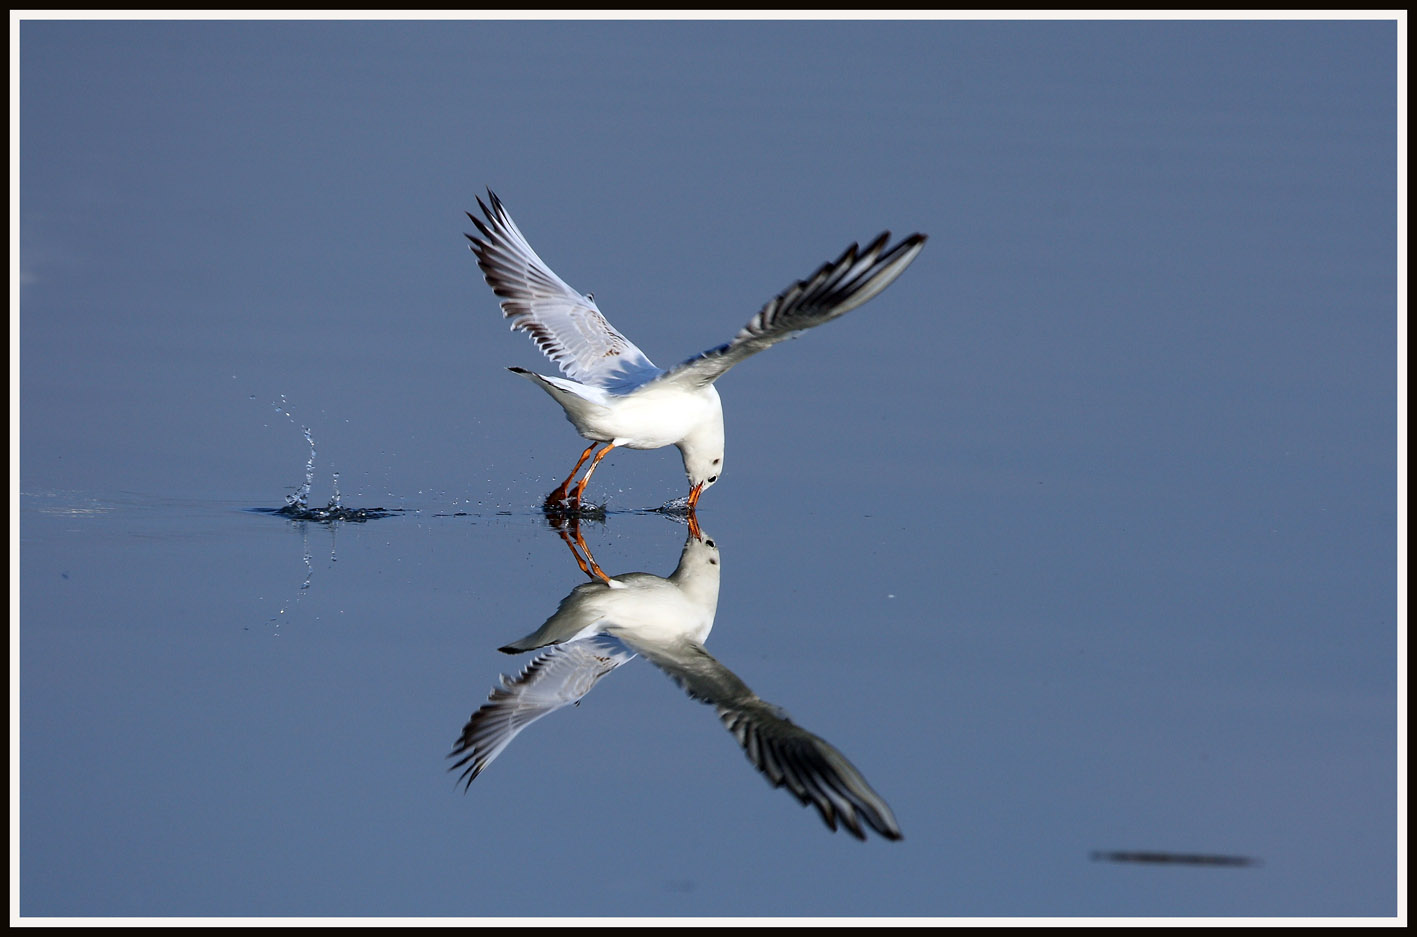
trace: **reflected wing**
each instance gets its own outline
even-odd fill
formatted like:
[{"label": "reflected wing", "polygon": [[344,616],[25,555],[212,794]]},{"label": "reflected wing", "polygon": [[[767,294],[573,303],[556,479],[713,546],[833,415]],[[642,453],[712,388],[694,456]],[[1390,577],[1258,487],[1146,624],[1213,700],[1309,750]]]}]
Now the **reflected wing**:
[{"label": "reflected wing", "polygon": [[497,198],[489,189],[490,206],[477,199],[486,221],[468,213],[482,236],[467,235],[487,283],[502,300],[501,307],[515,330],[527,331],[539,349],[573,380],[622,394],[663,373],[637,347],[608,323],[596,306],[591,296],[579,294],[561,279],[538,257]]},{"label": "reflected wing", "polygon": [[544,716],[578,701],[592,689],[599,680],[636,656],[618,641],[597,636],[554,646],[537,657],[514,679],[502,675],[502,686],[493,689],[488,702],[473,714],[448,757],[458,759],[449,770],[463,769],[459,779],[465,781],[465,789],[507,746],[525,728]]},{"label": "reflected wing", "polygon": [[886,288],[915,259],[928,237],[918,232],[885,251],[890,232],[884,232],[862,252],[854,243],[834,262],[823,265],[813,276],[794,285],[769,302],[730,342],[696,356],[665,372],[661,380],[685,382],[700,386],[710,384],[739,362],[806,329],[821,325],[863,304]]},{"label": "reflected wing", "polygon": [[735,675],[699,645],[687,641],[669,646],[641,644],[627,639],[628,644],[675,679],[690,696],[714,706],[726,727],[738,740],[749,759],[775,787],[786,787],[801,803],[814,805],[829,828],[836,831],[838,819],[857,839],[866,839],[861,820],[887,839],[898,840],[903,836],[890,808],[843,755],[823,739],[794,724],[780,708],[759,698]]}]

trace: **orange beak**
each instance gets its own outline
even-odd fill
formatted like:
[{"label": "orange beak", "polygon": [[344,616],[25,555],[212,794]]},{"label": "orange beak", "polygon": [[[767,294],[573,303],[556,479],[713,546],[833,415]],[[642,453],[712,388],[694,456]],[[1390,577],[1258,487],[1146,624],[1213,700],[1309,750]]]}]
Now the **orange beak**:
[{"label": "orange beak", "polygon": [[687,504],[690,510],[695,509],[697,503],[704,489],[704,483],[701,482],[693,487],[689,495]]}]

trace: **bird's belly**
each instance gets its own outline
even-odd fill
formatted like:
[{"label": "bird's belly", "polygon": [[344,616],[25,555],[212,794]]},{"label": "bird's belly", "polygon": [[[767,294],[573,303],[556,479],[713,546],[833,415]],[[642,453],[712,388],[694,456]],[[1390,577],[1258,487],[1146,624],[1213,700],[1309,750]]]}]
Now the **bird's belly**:
[{"label": "bird's belly", "polygon": [[679,392],[629,395],[618,399],[614,408],[603,408],[586,420],[581,428],[584,435],[609,441],[621,440],[620,445],[635,449],[654,449],[678,443],[706,420],[713,417],[714,409],[702,395]]}]

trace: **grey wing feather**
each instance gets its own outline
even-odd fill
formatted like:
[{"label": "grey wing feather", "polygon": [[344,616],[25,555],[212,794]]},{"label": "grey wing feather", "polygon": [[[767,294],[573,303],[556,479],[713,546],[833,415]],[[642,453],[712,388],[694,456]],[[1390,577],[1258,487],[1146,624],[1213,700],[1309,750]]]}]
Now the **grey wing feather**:
[{"label": "grey wing feather", "polygon": [[619,393],[632,389],[663,373],[639,349],[608,322],[589,295],[578,293],[562,280],[537,255],[492,190],[488,190],[490,204],[476,200],[486,219],[467,213],[481,236],[467,235],[487,283],[500,298],[504,316],[512,321],[512,329],[527,332],[541,351],[571,379]]},{"label": "grey wing feather", "polygon": [[501,686],[493,689],[488,701],[472,715],[448,757],[458,759],[448,770],[464,769],[460,776],[466,788],[511,742],[522,730],[544,716],[579,701],[605,676],[636,656],[617,641],[598,636],[557,645],[532,660],[515,679],[502,675]]},{"label": "grey wing feather", "polygon": [[641,644],[627,639],[626,643],[670,675],[692,697],[715,707],[722,722],[739,742],[748,758],[774,787],[786,787],[801,803],[813,805],[829,828],[836,831],[838,821],[857,839],[866,839],[862,821],[887,839],[898,840],[904,837],[887,803],[873,790],[856,768],[836,749],[821,738],[793,723],[784,711],[759,697],[701,646],[688,641],[669,646]]},{"label": "grey wing feather", "polygon": [[890,232],[884,232],[863,251],[854,243],[835,261],[824,265],[812,276],[795,284],[768,303],[730,342],[702,353],[668,370],[660,379],[707,386],[740,361],[796,334],[834,319],[870,300],[897,278],[919,253],[927,239],[925,234],[914,234],[885,251]]}]

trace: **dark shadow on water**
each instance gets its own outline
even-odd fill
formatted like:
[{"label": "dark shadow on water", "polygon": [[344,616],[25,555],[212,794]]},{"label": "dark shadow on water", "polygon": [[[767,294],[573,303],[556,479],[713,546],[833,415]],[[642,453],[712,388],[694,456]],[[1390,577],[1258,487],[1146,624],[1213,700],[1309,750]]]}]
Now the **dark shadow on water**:
[{"label": "dark shadow on water", "polygon": [[404,509],[399,508],[391,509],[381,507],[371,508],[353,508],[335,504],[317,507],[297,503],[278,508],[249,508],[249,512],[274,515],[293,520],[327,523],[340,522],[360,522],[404,514]]},{"label": "dark shadow on water", "polygon": [[[554,529],[586,523],[604,526],[615,516],[663,516],[684,524],[689,524],[693,513],[683,502],[671,502],[657,507],[612,509],[605,504],[582,503],[579,507],[568,504],[539,505],[521,510],[503,509],[491,512],[500,517],[529,517],[538,516],[544,519],[550,528]],[[478,517],[482,511],[458,511],[431,512],[431,517]]]},{"label": "dark shadow on water", "polygon": [[1231,855],[1179,853],[1156,851],[1095,851],[1090,854],[1093,862],[1127,863],[1149,865],[1232,867],[1251,867],[1263,865],[1262,861],[1254,857]]},{"label": "dark shadow on water", "polygon": [[695,513],[682,501],[668,503],[654,508],[624,509],[612,510],[606,505],[558,503],[542,504],[541,513],[553,528],[559,528],[567,524],[574,525],[582,521],[603,524],[613,515],[642,516],[657,515],[669,517],[687,524]]}]

